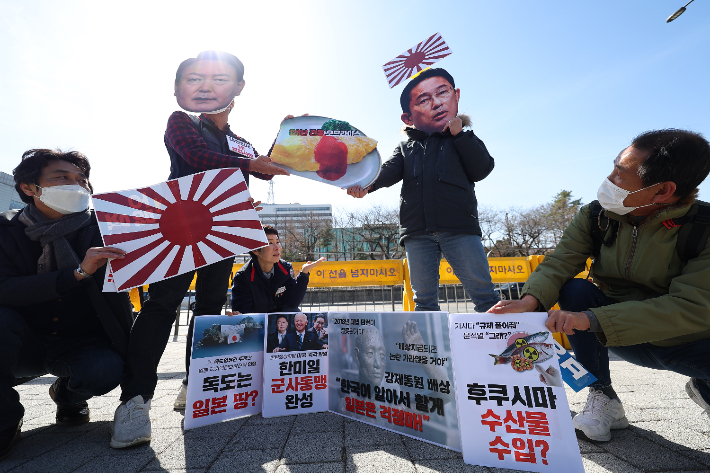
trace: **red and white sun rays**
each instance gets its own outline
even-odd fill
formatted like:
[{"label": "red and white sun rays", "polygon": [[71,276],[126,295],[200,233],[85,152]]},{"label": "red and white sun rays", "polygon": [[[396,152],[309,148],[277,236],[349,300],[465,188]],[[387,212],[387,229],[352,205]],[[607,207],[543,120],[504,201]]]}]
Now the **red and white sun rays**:
[{"label": "red and white sun rays", "polygon": [[451,51],[444,39],[439,33],[436,33],[424,41],[419,43],[415,46],[383,65],[383,69],[389,84],[390,89],[396,86],[404,80],[419,72],[443,58],[451,54]]},{"label": "red and white sun rays", "polygon": [[118,291],[166,279],[269,244],[257,214],[249,200],[250,195],[240,169],[229,168],[209,171],[180,178],[146,188],[94,195],[93,201],[105,245],[119,248],[127,252],[125,258],[112,260],[110,264]]}]

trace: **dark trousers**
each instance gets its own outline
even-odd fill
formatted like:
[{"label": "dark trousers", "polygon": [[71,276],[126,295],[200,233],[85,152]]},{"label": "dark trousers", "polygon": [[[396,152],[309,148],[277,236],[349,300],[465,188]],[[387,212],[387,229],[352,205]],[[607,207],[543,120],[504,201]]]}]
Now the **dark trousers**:
[{"label": "dark trousers", "polygon": [[[66,378],[58,387],[55,393],[55,402],[60,405],[71,405],[85,401],[92,397],[105,394],[118,386],[124,375],[124,360],[110,345],[109,341],[100,334],[93,338],[79,339],[49,339],[31,329],[22,315],[11,309],[0,306],[0,431],[16,426],[24,414],[24,408],[21,403],[19,394],[13,387],[16,378],[42,375],[46,373]],[[46,402],[52,402],[47,394]]]},{"label": "dark trousers", "polygon": [[[225,303],[233,259],[229,258],[196,270],[149,285],[149,298],[144,304],[132,327],[127,360],[126,377],[122,385],[121,401],[127,401],[138,395],[148,398],[153,396],[157,381],[157,368],[168,341],[171,329],[176,317],[178,307],[185,296],[196,272],[197,274],[194,316],[220,314]],[[192,321],[188,330],[186,372],[189,365],[193,326]]]},{"label": "dark trousers", "polygon": [[[662,347],[647,343],[629,346],[606,348],[598,340],[595,334],[588,331],[575,331],[575,335],[568,337],[576,358],[581,364],[598,379],[591,386],[598,389],[612,385],[609,366],[609,350],[624,360],[637,365],[653,369],[670,371],[698,379],[697,385],[704,400],[710,404],[710,360],[707,355],[710,350],[710,340],[703,340],[671,347]],[[596,286],[585,279],[571,279],[560,290],[559,303],[561,309],[575,312],[579,312],[614,303]]]}]

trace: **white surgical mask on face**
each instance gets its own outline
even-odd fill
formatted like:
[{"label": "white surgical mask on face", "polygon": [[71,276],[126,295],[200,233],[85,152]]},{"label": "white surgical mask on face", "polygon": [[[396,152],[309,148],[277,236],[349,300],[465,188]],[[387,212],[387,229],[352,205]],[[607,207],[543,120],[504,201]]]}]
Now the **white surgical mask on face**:
[{"label": "white surgical mask on face", "polygon": [[646,205],[635,207],[627,207],[623,205],[623,203],[628,195],[647,189],[658,184],[656,184],[631,192],[617,186],[608,178],[606,178],[598,189],[597,198],[600,204],[604,209],[621,215],[625,215],[636,209],[648,206],[655,205],[655,203],[651,203]]},{"label": "white surgical mask on face", "polygon": [[89,205],[90,195],[88,191],[79,185],[59,185],[61,186],[44,187],[36,186],[42,189],[42,193],[38,198],[48,207],[56,211],[65,215],[74,213],[81,212],[87,209]]}]

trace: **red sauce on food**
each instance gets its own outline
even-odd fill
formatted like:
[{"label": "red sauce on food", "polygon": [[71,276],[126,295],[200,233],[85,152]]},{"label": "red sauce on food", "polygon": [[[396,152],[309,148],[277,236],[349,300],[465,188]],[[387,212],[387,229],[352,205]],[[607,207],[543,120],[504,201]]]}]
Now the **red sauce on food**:
[{"label": "red sauce on food", "polygon": [[333,136],[323,136],[315,148],[314,153],[314,159],[320,166],[317,175],[324,179],[331,181],[335,181],[345,175],[347,168],[347,156],[348,152],[347,145]]}]

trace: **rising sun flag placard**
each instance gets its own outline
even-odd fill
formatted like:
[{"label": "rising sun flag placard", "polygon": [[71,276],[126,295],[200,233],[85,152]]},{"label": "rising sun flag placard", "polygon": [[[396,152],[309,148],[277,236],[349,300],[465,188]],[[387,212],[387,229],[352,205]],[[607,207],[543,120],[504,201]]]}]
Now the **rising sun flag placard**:
[{"label": "rising sun flag placard", "polygon": [[439,33],[435,34],[404,52],[392,60],[382,66],[390,88],[392,88],[443,58],[451,54],[451,50],[443,38]]},{"label": "rising sun flag placard", "polygon": [[115,259],[110,262],[117,289],[121,291],[173,277],[248,251],[266,246],[268,242],[257,214],[249,200],[250,195],[241,171],[235,167],[198,173],[144,188],[94,195],[93,200],[104,244],[127,251],[125,259]]}]

